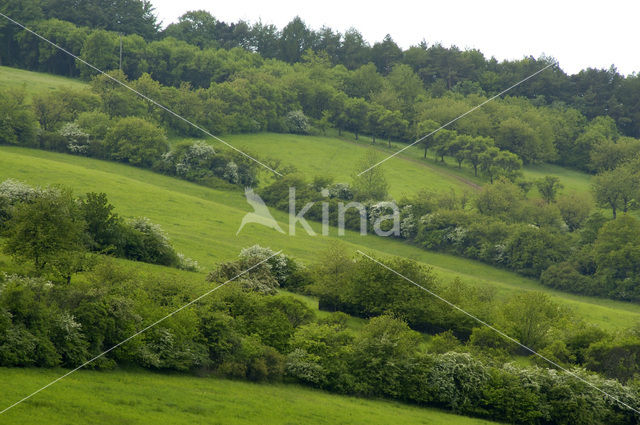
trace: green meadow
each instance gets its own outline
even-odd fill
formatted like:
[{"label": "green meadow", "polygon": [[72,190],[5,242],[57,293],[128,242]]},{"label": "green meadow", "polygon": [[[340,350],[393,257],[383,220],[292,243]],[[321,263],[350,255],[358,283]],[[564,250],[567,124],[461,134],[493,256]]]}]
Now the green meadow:
[{"label": "green meadow", "polygon": [[[213,378],[154,373],[141,370],[89,371],[82,370],[69,376],[0,416],[0,423],[23,424],[138,424],[142,423],[165,424],[223,424],[227,425],[256,424],[360,424],[364,425],[409,424],[444,425],[454,423],[460,425],[489,425],[495,422],[469,418],[440,411],[392,402],[335,395],[295,385],[277,384],[258,384]],[[63,369],[36,369],[0,368],[0,411],[65,373]]]},{"label": "green meadow", "polygon": [[87,88],[87,84],[79,80],[48,74],[26,71],[10,67],[0,66],[0,90],[5,90],[9,88],[18,89],[24,89],[27,95],[31,95],[48,91],[70,87],[76,89],[80,89]]}]

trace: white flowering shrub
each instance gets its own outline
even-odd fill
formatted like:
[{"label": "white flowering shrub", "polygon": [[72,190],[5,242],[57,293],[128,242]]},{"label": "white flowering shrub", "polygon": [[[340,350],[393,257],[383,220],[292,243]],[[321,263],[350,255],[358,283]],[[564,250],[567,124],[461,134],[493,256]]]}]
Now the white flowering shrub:
[{"label": "white flowering shrub", "polygon": [[217,269],[211,272],[208,277],[209,281],[223,282],[229,279],[237,279],[238,285],[245,290],[266,294],[275,294],[278,288],[289,278],[290,260],[282,254],[276,255],[274,251],[269,248],[265,248],[258,245],[255,245],[242,250],[237,261],[229,262],[220,264]]},{"label": "white flowering shrub", "polygon": [[275,251],[267,247],[262,247],[257,244],[250,247],[242,249],[239,255],[240,259],[249,267],[271,257],[271,258],[264,263],[279,283],[282,283],[287,278],[288,270],[288,262],[285,255],[281,254],[274,256]]},{"label": "white flowering shrub", "polygon": [[401,209],[401,213],[400,232],[402,238],[407,239],[411,239],[416,235],[417,231],[417,223],[413,213],[413,207],[410,205],[406,205]]},{"label": "white flowering shrub", "polygon": [[353,191],[351,187],[348,183],[336,183],[329,188],[329,198],[335,198],[343,200],[352,200],[354,196]]},{"label": "white flowering shrub", "polygon": [[188,271],[192,271],[196,272],[200,270],[199,265],[197,261],[190,258],[181,253],[177,253],[177,257],[178,261],[177,266],[180,269]]},{"label": "white flowering shrub", "polygon": [[216,155],[214,148],[205,142],[196,142],[191,144],[182,146],[163,155],[163,161],[168,162],[174,169],[177,176],[184,177],[192,177],[193,174],[201,174],[203,168],[207,168],[206,164]]},{"label": "white flowering shrub", "polygon": [[449,242],[454,245],[461,245],[464,243],[467,232],[465,228],[458,226],[446,233],[445,238]]},{"label": "white flowering shrub", "polygon": [[233,184],[235,184],[239,183],[239,179],[238,168],[237,164],[233,161],[229,161],[226,165],[224,169],[223,175],[223,179],[224,179]]},{"label": "white flowering shrub", "polygon": [[308,118],[305,115],[300,109],[295,111],[291,111],[286,115],[285,119],[285,123],[289,132],[296,134],[308,134],[311,129]]},{"label": "white flowering shrub", "polygon": [[455,411],[462,411],[477,405],[482,395],[481,390],[490,378],[487,368],[484,364],[467,353],[449,352],[444,354],[434,356],[435,361],[430,371],[428,378],[429,385],[433,388],[437,401],[449,407]]},{"label": "white flowering shrub", "polygon": [[308,354],[305,349],[297,348],[288,354],[285,365],[285,370],[288,375],[295,378],[299,381],[317,386],[321,386],[326,383],[326,377],[327,373],[320,363],[320,357]]},{"label": "white flowering shrub", "polygon": [[178,264],[178,257],[171,244],[169,238],[160,226],[151,222],[147,217],[138,217],[129,220],[127,223],[133,231],[129,236],[127,258],[142,261],[170,266],[174,266]]},{"label": "white flowering shrub", "polygon": [[85,155],[89,153],[89,135],[81,129],[79,125],[73,122],[70,122],[63,125],[63,127],[59,130],[59,134],[65,138],[67,142],[67,147],[69,151],[73,153]]},{"label": "white flowering shrub", "polygon": [[0,197],[10,205],[17,204],[15,203],[30,201],[42,191],[40,189],[36,189],[25,183],[12,179],[8,179],[0,183]]}]

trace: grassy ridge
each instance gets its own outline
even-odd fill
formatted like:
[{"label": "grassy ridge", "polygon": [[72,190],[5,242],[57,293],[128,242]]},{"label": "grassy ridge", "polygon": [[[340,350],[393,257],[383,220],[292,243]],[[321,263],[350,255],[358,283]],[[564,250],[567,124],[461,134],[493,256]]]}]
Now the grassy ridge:
[{"label": "grassy ridge", "polygon": [[[236,231],[244,214],[251,210],[241,192],[216,190],[121,164],[62,154],[14,147],[0,147],[0,180],[11,177],[37,185],[62,184],[72,187],[77,193],[92,191],[105,191],[122,216],[143,215],[162,225],[174,242],[178,250],[197,260],[206,268],[221,260],[235,257],[241,248],[257,243],[276,249],[284,249],[287,254],[309,262],[314,261],[318,254],[337,233],[335,229],[330,230],[331,237],[309,236],[299,226],[296,236],[283,235],[263,226],[250,224],[236,237]],[[543,290],[555,299],[574,309],[582,317],[607,328],[629,327],[640,320],[640,306],[635,304],[568,294],[550,290],[531,279],[475,261],[440,253],[426,251],[399,241],[347,232],[343,240],[353,249],[360,249],[379,255],[398,255],[430,265],[445,279],[460,277],[463,281],[476,285],[485,285],[496,288],[499,296],[525,289]],[[287,228],[287,214],[277,211],[272,212],[283,228]]]},{"label": "grassy ridge", "polygon": [[[362,399],[330,394],[295,385],[273,384],[266,385],[209,378],[157,374],[146,371],[80,371],[68,377],[0,416],[0,423],[25,424],[43,423],[52,424],[87,423],[96,424],[222,424],[229,425],[252,424],[363,424],[380,425],[393,423],[443,425],[453,423],[461,425],[488,425],[494,422],[458,416],[433,409],[421,408],[394,402]],[[0,368],[0,410],[65,373],[65,370],[19,369]]]}]

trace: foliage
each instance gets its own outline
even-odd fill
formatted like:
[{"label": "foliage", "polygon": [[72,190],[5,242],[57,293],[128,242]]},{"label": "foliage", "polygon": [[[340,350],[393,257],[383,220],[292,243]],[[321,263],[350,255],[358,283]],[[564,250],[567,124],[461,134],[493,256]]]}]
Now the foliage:
[{"label": "foliage", "polygon": [[131,117],[117,119],[105,136],[105,146],[111,157],[114,159],[140,166],[149,167],[165,153],[169,150],[165,135],[161,129],[146,121],[139,118]]}]

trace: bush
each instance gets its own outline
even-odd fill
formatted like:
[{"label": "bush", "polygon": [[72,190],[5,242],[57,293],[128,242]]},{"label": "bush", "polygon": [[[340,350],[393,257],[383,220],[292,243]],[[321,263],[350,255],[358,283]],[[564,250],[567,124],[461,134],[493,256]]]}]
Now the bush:
[{"label": "bush", "polygon": [[559,235],[553,233],[543,228],[538,228],[534,226],[523,226],[512,234],[506,242],[505,252],[509,266],[520,273],[525,275],[538,277],[545,270],[553,264],[558,263],[568,256],[568,243]]},{"label": "bush", "polygon": [[133,260],[169,266],[176,266],[178,263],[178,256],[171,245],[168,237],[164,232],[159,225],[152,223],[147,217],[140,217],[129,220],[126,224],[121,226],[120,229],[124,241],[121,249],[124,257]]},{"label": "bush", "polygon": [[140,118],[134,117],[127,117],[116,120],[105,136],[105,146],[111,158],[120,161],[128,163],[132,165],[150,168],[156,161],[160,160],[163,154],[170,150],[164,131],[153,124]]},{"label": "bush", "polygon": [[286,127],[290,133],[299,134],[309,134],[311,127],[308,119],[305,115],[301,110],[296,110],[288,112],[285,119],[285,123]]},{"label": "bush", "polygon": [[0,144],[8,144],[28,146],[34,146],[38,132],[38,122],[31,108],[27,105],[24,92],[20,91],[3,89],[0,93]]},{"label": "bush", "polygon": [[482,389],[489,380],[488,370],[484,364],[465,353],[451,352],[434,356],[434,362],[429,374],[428,384],[431,391],[434,402],[441,406],[449,408],[456,412],[473,413],[477,411],[477,407],[482,399]]}]

